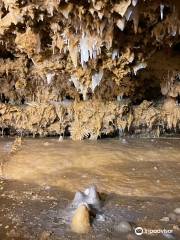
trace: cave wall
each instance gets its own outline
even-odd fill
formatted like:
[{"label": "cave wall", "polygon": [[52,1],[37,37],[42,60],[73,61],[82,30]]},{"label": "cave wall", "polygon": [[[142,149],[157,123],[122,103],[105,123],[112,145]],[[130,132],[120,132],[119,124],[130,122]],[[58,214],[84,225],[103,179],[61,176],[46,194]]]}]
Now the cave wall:
[{"label": "cave wall", "polygon": [[53,0],[32,1],[0,0],[0,128],[3,134],[29,134],[45,136],[52,135],[70,135],[73,140],[87,138],[96,139],[103,136],[112,136],[117,133],[121,136],[126,133],[133,134],[143,133],[158,136],[166,131],[178,131],[180,124],[180,24],[180,4],[178,0],[167,1],[147,0],[106,0],[102,1],[90,0],[73,1]]}]

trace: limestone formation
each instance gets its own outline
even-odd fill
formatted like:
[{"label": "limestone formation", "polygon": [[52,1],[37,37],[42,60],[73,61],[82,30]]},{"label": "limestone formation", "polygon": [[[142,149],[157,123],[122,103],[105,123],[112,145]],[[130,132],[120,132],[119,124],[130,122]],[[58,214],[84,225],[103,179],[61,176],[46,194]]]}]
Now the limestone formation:
[{"label": "limestone formation", "polygon": [[0,129],[3,134],[39,135],[44,136],[50,135],[69,136],[75,140],[81,140],[86,138],[95,139],[100,138],[106,135],[111,136],[130,134],[141,134],[158,136],[166,132],[178,132],[180,122],[180,109],[179,105],[180,93],[180,4],[179,0],[164,0],[160,1],[152,0],[96,0],[82,1],[66,0],[39,1],[1,0],[0,5]]},{"label": "limestone formation", "polygon": [[89,211],[86,205],[83,204],[79,206],[75,212],[73,217],[72,219],[71,228],[73,232],[80,234],[84,234],[89,232],[91,228],[90,223],[90,218]]},{"label": "limestone formation", "polygon": [[76,192],[74,199],[72,203],[72,207],[75,208],[76,208],[80,205],[85,203],[86,204],[88,205],[90,209],[96,209],[96,210],[100,209],[101,205],[99,196],[97,190],[96,186],[93,185],[88,188],[83,191],[85,192],[79,192],[81,191]]}]

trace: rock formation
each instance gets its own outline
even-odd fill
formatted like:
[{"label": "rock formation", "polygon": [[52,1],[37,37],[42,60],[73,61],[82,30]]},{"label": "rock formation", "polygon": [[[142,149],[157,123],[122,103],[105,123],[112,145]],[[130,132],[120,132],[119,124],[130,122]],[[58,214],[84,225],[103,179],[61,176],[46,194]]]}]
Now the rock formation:
[{"label": "rock formation", "polygon": [[73,208],[78,208],[79,205],[84,204],[84,203],[88,205],[91,210],[96,210],[96,211],[100,209],[101,205],[100,199],[98,194],[97,187],[94,185],[93,185],[88,188],[84,190],[84,192],[79,191],[77,192],[76,193],[73,201],[70,207]]},{"label": "rock formation", "polygon": [[82,206],[79,206],[75,212],[75,213],[72,219],[71,228],[73,232],[80,234],[84,234],[89,232],[91,228],[90,223],[90,217],[88,208],[84,205],[80,205]]},{"label": "rock formation", "polygon": [[125,133],[134,134],[150,134],[154,136],[158,136],[166,131],[178,131],[180,124],[180,109],[179,105],[180,93],[180,6],[179,0],[106,0],[102,1],[98,0],[50,0],[33,1],[23,0],[0,0],[0,128],[3,134],[38,135],[42,136],[53,135],[68,135],[75,140],[80,140],[85,138],[96,139],[105,135],[112,136]]},{"label": "rock formation", "polygon": [[67,210],[67,211],[71,209],[71,210],[73,214],[71,222],[71,227],[72,231],[73,231],[80,234],[89,232],[91,228],[90,221],[90,214],[96,216],[101,207],[101,204],[100,199],[98,194],[97,189],[95,185],[92,185],[84,190],[84,192],[79,191],[77,192],[76,193],[72,203],[70,205]]}]

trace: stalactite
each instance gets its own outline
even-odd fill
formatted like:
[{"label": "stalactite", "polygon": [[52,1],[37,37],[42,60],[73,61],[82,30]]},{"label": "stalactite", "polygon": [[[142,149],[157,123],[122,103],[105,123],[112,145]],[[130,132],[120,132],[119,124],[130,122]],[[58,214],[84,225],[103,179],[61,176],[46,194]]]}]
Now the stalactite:
[{"label": "stalactite", "polygon": [[[109,1],[72,1],[48,0],[25,2],[21,3],[14,0],[0,1],[0,127],[3,135],[3,129],[10,128],[17,133],[29,133],[35,136],[39,134],[43,136],[54,134],[62,136],[67,128],[73,139],[82,139],[87,138],[96,139],[102,135],[112,134],[116,131],[122,133],[140,131],[144,128],[146,132],[156,131],[157,136],[168,128],[173,129],[179,129],[179,97],[180,93],[179,66],[179,37],[180,33],[179,4],[177,0],[163,1],[148,0],[144,1],[133,0]],[[168,106],[173,107],[171,112]],[[160,129],[162,125],[165,130]]]}]

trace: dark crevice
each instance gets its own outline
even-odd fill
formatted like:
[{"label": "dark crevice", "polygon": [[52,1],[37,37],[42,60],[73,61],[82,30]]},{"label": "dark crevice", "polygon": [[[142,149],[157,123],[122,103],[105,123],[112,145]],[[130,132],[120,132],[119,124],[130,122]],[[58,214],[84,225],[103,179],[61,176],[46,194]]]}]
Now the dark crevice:
[{"label": "dark crevice", "polygon": [[98,138],[98,139],[102,139],[111,138],[119,137],[119,131],[120,130],[116,129],[114,131],[108,134],[102,133],[101,134]]},{"label": "dark crevice", "polygon": [[0,58],[4,59],[8,59],[13,60],[15,59],[15,56],[9,51],[4,48],[6,47],[1,46],[0,49]]},{"label": "dark crevice", "polygon": [[0,102],[3,103],[8,103],[9,102],[9,98],[4,95],[6,94],[2,93],[1,92]]},{"label": "dark crevice", "polygon": [[178,53],[180,53],[180,42],[179,42],[174,45],[173,46],[173,50]]}]

